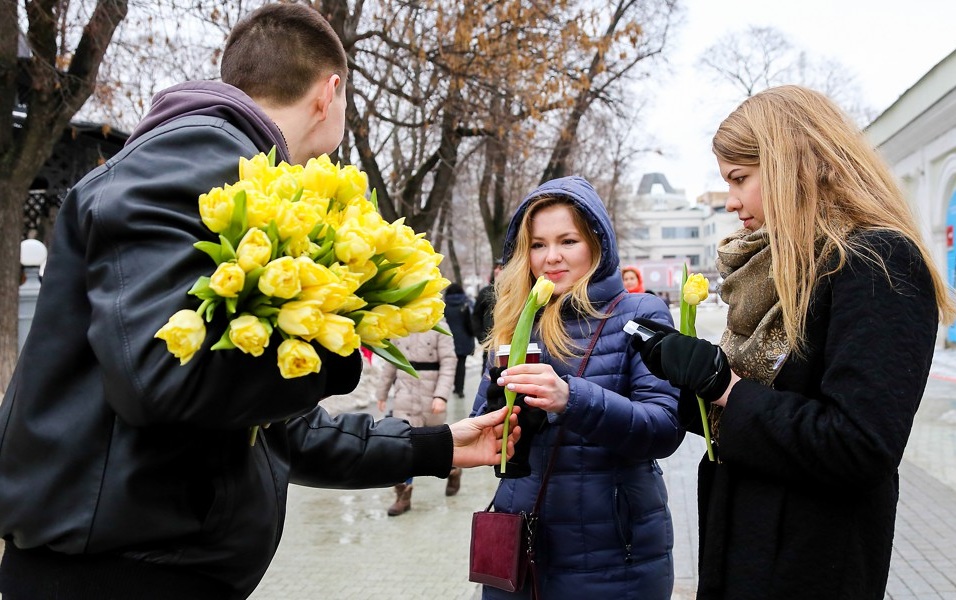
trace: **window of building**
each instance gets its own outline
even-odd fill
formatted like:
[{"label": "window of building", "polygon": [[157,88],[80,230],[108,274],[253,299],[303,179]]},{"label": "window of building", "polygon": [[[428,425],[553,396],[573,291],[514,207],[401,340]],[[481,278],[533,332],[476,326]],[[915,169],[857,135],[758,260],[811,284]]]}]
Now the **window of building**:
[{"label": "window of building", "polygon": [[700,227],[662,227],[662,239],[675,239],[700,238]]}]

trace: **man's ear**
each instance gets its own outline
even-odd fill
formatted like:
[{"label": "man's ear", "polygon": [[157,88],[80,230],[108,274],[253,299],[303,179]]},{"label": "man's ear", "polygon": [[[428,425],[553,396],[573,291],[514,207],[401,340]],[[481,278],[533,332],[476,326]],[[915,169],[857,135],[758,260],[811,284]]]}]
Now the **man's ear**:
[{"label": "man's ear", "polygon": [[318,93],[316,99],[316,106],[318,115],[320,120],[324,120],[328,115],[329,108],[333,101],[338,87],[341,83],[341,78],[338,74],[332,73],[325,82],[318,87]]}]

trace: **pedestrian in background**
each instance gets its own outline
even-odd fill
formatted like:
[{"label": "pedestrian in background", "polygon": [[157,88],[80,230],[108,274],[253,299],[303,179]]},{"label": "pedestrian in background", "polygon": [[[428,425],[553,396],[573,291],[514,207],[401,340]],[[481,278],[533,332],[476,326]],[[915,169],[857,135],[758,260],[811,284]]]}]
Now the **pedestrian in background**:
[{"label": "pedestrian in background", "polygon": [[697,396],[708,403],[717,460],[700,462],[698,486],[700,533],[698,600],[828,599],[883,600],[889,571],[899,490],[898,468],[930,370],[939,320],[951,321],[956,309],[893,175],[859,129],[826,96],[796,85],[768,89],[747,99],[722,122],[712,141],[719,168],[730,189],[725,209],[738,214],[744,228],[724,240],[718,248],[718,269],[724,279],[719,293],[728,306],[727,326],[718,346],[656,326],[661,331],[639,348],[650,371],[682,388],[680,411],[683,423],[695,433],[703,432]]},{"label": "pedestrian in background", "polygon": [[[380,412],[385,413],[389,396],[392,401],[392,416],[406,421],[414,427],[434,426],[445,424],[447,416],[447,401],[451,394],[455,374],[456,360],[453,340],[449,336],[433,330],[394,340],[393,344],[399,349],[417,372],[418,378],[397,369],[394,364],[386,362],[380,371],[376,392],[377,406]],[[410,510],[413,485],[412,477],[395,486],[396,500],[387,510],[388,516],[398,516]],[[459,491],[462,469],[452,468],[446,484],[445,496],[454,496]]]},{"label": "pedestrian in background", "polygon": [[621,271],[622,275],[622,279],[626,290],[630,293],[644,293],[645,289],[642,276],[637,267],[631,266],[625,266]]},{"label": "pedestrian in background", "polygon": [[444,291],[445,308],[444,315],[453,339],[457,360],[455,372],[453,392],[457,398],[463,398],[467,357],[473,354],[475,349],[475,333],[472,329],[472,302],[459,283],[451,283]]},{"label": "pedestrian in background", "polygon": [[[478,293],[472,313],[472,329],[476,334],[479,343],[483,345],[488,338],[492,330],[493,322],[493,312],[496,298],[494,285],[502,267],[502,259],[496,259],[488,285],[483,287]],[[482,365],[483,374],[488,367],[488,349],[483,346]]]},{"label": "pedestrian in background", "polygon": [[[554,464],[538,519],[534,545],[537,579],[515,594],[485,585],[484,599],[530,598],[534,586],[548,600],[594,598],[666,600],[671,597],[674,578],[672,554],[673,530],[662,472],[656,460],[673,454],[683,438],[677,415],[677,390],[649,373],[622,328],[637,315],[670,321],[670,313],[659,297],[626,293],[619,270],[618,248],[609,215],[592,185],[580,177],[567,177],[543,183],[523,201],[512,218],[505,238],[504,267],[496,283],[498,294],[492,336],[493,347],[509,343],[534,281],[544,275],[556,284],[551,300],[540,312],[530,340],[542,347],[540,363],[493,368],[481,384],[473,407],[476,414],[504,403],[504,385],[518,394],[523,436],[494,496],[495,511],[530,513],[555,446]],[[581,377],[576,374],[601,320],[605,320]],[[611,315],[605,312],[617,300]]]}]

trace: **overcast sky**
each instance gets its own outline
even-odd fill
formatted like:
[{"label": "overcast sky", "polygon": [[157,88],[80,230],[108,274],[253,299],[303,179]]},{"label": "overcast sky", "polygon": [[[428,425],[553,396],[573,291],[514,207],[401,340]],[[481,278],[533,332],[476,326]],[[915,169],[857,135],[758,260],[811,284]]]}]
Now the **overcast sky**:
[{"label": "overcast sky", "polygon": [[710,140],[718,124],[739,102],[715,100],[708,77],[695,66],[700,54],[726,32],[741,32],[751,25],[773,27],[783,32],[795,47],[805,50],[812,59],[832,58],[842,63],[860,86],[864,102],[881,113],[929,70],[956,49],[956,0],[684,0],[685,20],[675,38],[669,57],[672,72],[662,78],[644,123],[667,155],[643,157],[637,159],[635,184],[642,173],[658,171],[665,174],[672,186],[685,189],[689,202],[708,190],[727,190],[720,178],[710,148]]}]

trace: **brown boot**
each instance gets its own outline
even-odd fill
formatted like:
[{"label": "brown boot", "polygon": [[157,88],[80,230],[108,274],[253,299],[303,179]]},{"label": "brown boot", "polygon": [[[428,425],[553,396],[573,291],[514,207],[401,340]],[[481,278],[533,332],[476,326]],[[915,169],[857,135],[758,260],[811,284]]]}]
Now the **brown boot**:
[{"label": "brown boot", "polygon": [[387,510],[388,516],[398,516],[410,510],[411,506],[410,502],[413,486],[409,484],[402,483],[395,486],[396,500]]},{"label": "brown boot", "polygon": [[457,494],[460,488],[462,469],[457,467],[453,467],[447,479],[445,494],[447,496],[453,496]]}]

